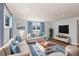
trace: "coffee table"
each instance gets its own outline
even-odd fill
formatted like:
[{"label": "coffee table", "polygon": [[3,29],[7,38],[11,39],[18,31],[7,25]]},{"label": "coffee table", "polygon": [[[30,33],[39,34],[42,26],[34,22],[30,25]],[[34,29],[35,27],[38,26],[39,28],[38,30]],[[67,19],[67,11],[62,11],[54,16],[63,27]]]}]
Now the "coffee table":
[{"label": "coffee table", "polygon": [[40,48],[42,52],[46,53],[51,52],[56,50],[56,46],[54,45],[57,45],[53,42],[44,40],[45,39],[40,39],[36,41],[36,45]]}]

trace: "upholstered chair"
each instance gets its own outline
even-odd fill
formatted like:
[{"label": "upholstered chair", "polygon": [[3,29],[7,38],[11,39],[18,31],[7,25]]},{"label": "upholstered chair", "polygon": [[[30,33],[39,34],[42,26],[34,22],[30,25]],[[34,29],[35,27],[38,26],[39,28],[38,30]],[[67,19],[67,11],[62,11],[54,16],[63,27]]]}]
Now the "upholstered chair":
[{"label": "upholstered chair", "polygon": [[72,45],[67,45],[65,49],[65,55],[70,56],[79,56],[79,47]]}]

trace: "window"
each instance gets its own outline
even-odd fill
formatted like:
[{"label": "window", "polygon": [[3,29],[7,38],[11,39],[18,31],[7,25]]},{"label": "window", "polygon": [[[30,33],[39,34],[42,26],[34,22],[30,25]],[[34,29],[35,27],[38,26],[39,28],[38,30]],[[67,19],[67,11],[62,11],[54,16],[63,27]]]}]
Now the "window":
[{"label": "window", "polygon": [[40,23],[36,22],[34,22],[32,23],[33,27],[32,29],[35,30],[40,30]]},{"label": "window", "polygon": [[10,24],[9,23],[9,19],[10,19],[6,14],[5,16],[5,26],[9,26]]}]

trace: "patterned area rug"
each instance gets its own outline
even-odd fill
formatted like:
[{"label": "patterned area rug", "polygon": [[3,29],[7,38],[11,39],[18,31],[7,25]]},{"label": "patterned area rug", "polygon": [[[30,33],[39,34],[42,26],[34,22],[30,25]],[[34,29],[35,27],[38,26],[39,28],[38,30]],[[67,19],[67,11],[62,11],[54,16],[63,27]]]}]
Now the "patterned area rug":
[{"label": "patterned area rug", "polygon": [[34,56],[47,56],[49,54],[44,54],[46,53],[42,52],[40,48],[38,48],[38,46],[34,43],[30,44],[29,43],[29,47],[31,51],[33,57]]},{"label": "patterned area rug", "polygon": [[[38,48],[38,46],[34,43],[30,44],[29,43],[29,47],[32,53],[32,56],[47,56],[52,53],[54,52],[51,52],[47,54],[43,53],[45,52],[42,52],[40,48]],[[60,52],[65,53],[63,52],[59,49],[58,50],[58,46],[55,47],[57,47],[55,52]]]},{"label": "patterned area rug", "polygon": [[47,56],[52,53],[55,52],[57,51],[52,51],[48,53],[46,53],[42,51],[41,50],[36,44],[30,44],[29,46],[31,50],[33,56]]},{"label": "patterned area rug", "polygon": [[42,52],[40,48],[38,48],[36,44],[34,45],[32,45],[34,49],[38,55],[39,56],[45,56],[47,55],[43,52]]}]

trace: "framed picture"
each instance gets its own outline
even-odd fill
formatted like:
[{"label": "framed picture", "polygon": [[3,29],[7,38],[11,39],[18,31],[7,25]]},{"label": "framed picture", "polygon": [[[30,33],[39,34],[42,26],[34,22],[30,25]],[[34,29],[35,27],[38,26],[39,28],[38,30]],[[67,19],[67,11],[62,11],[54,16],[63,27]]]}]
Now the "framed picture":
[{"label": "framed picture", "polygon": [[16,28],[19,29],[17,30],[25,29],[25,26],[20,26]]}]

